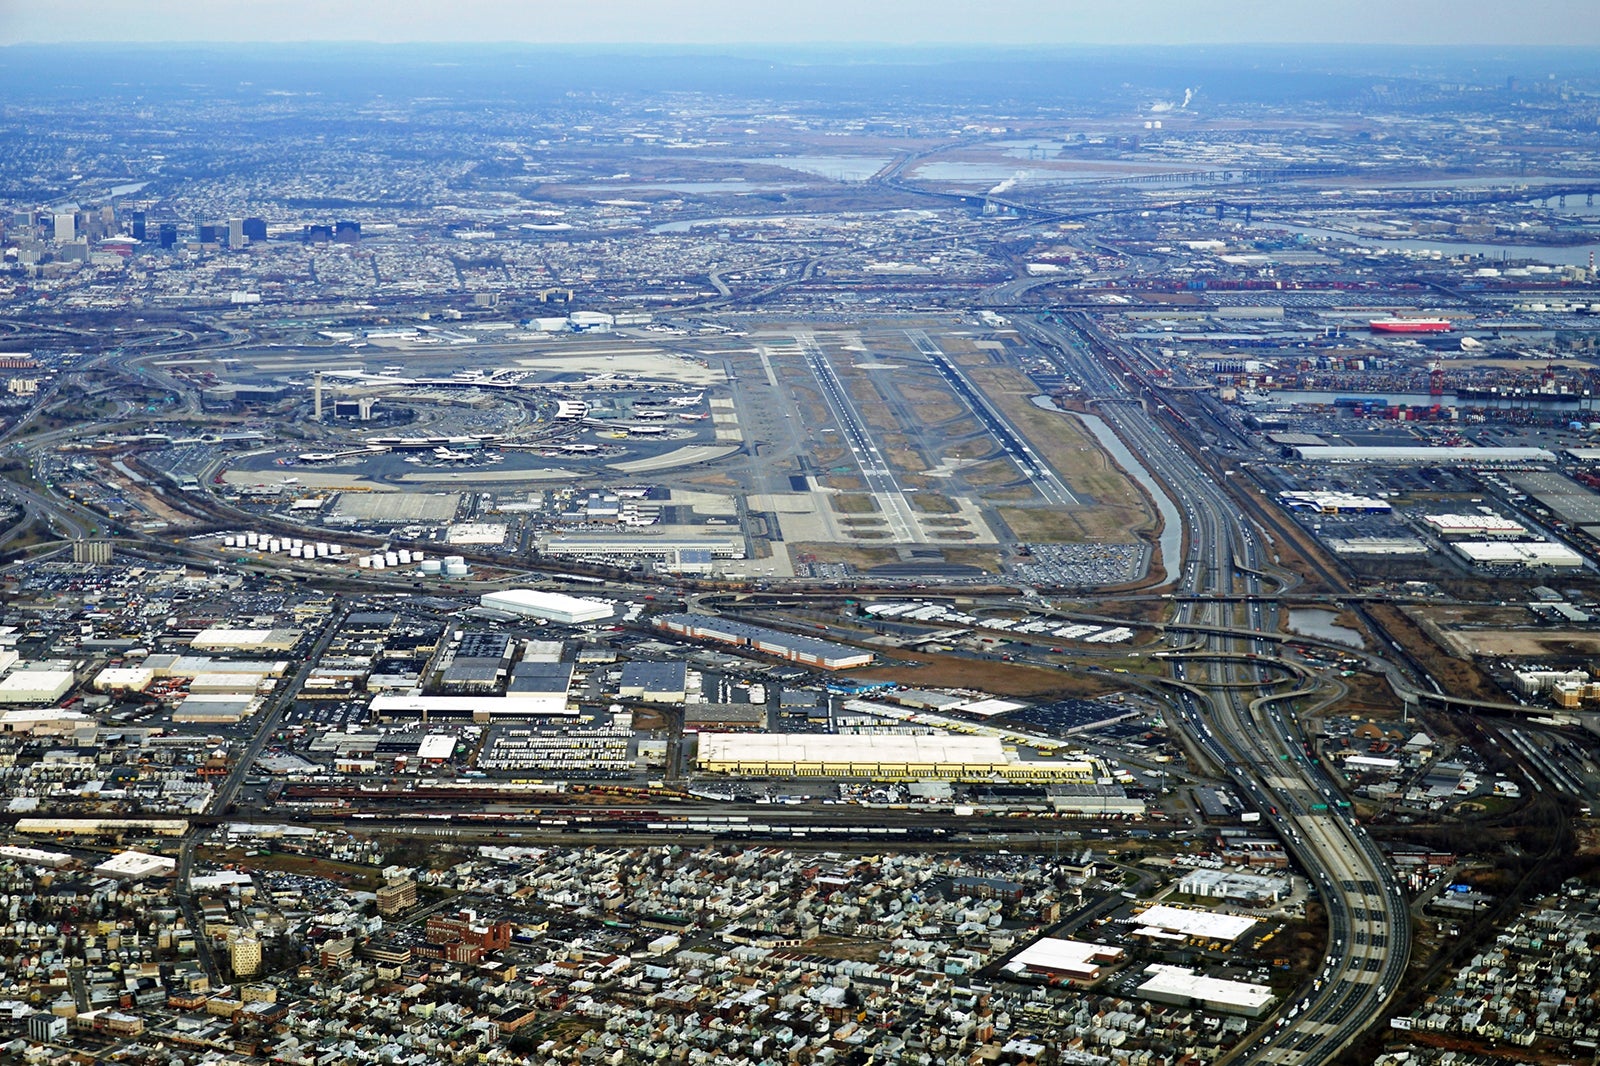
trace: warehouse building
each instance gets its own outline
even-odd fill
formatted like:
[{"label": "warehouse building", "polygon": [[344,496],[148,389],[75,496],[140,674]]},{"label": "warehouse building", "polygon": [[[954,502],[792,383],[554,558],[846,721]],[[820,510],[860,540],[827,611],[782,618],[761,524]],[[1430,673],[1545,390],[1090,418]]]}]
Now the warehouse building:
[{"label": "warehouse building", "polygon": [[1477,566],[1523,570],[1532,569],[1580,569],[1584,564],[1583,556],[1562,544],[1547,542],[1520,543],[1497,541],[1466,541],[1452,544],[1452,548],[1468,562]]},{"label": "warehouse building", "polygon": [[1367,514],[1388,513],[1392,511],[1392,506],[1387,500],[1337,491],[1303,491],[1287,490],[1279,493],[1278,498],[1287,509],[1325,514],[1345,514],[1356,513]]},{"label": "warehouse building", "polygon": [[872,653],[832,642],[787,633],[709,615],[686,613],[671,613],[657,616],[653,621],[655,627],[681,636],[742,647],[821,669],[838,670],[867,665],[874,661]]},{"label": "warehouse building", "polygon": [[861,778],[875,780],[912,780],[934,778],[974,781],[1042,782],[1093,779],[1094,765],[1080,762],[1021,761],[1008,754],[997,737],[967,735],[710,733],[700,733],[697,762],[704,771],[739,776]]},{"label": "warehouse building", "polygon": [[1296,457],[1304,461],[1320,463],[1362,463],[1371,462],[1395,464],[1423,463],[1436,464],[1502,465],[1535,462],[1555,462],[1556,456],[1546,449],[1531,447],[1476,447],[1454,446],[1428,447],[1352,446],[1299,446],[1292,449]]},{"label": "warehouse building", "polygon": [[53,703],[65,696],[75,682],[73,670],[46,668],[31,669],[25,668],[11,671],[0,683],[0,704],[20,704],[33,705]]},{"label": "warehouse building", "polygon": [[1443,538],[1467,538],[1479,540],[1518,540],[1527,538],[1531,535],[1525,526],[1513,520],[1491,513],[1481,514],[1447,514],[1425,515],[1422,520],[1434,533]]},{"label": "warehouse building", "polygon": [[567,662],[533,661],[524,660],[513,667],[507,689],[507,696],[530,695],[558,695],[565,698],[570,689],[574,671],[574,664]]},{"label": "warehouse building", "polygon": [[642,564],[664,572],[698,571],[710,568],[712,559],[744,559],[746,554],[744,537],[735,536],[634,536],[610,534],[564,533],[543,536],[539,545],[540,554],[553,559],[575,559],[615,566]]},{"label": "warehouse building", "polygon": [[560,624],[577,625],[609,619],[614,612],[613,604],[607,601],[569,596],[564,594],[528,589],[510,589],[483,594],[480,598],[480,606],[520,616],[540,618]]},{"label": "warehouse building", "polygon": [[70,854],[26,847],[8,845],[0,847],[0,858],[21,864],[49,869],[59,869],[67,866],[76,860]]},{"label": "warehouse building", "polygon": [[1222,869],[1200,868],[1191,871],[1178,882],[1176,889],[1178,893],[1200,897],[1235,901],[1258,906],[1266,906],[1288,898],[1292,887],[1288,877],[1272,875],[1261,875]]},{"label": "warehouse building", "polygon": [[196,651],[211,652],[231,652],[241,654],[265,654],[290,652],[297,646],[303,636],[303,631],[292,629],[250,629],[211,628],[200,631],[190,642],[190,647]]},{"label": "warehouse building", "polygon": [[1126,953],[1120,948],[1106,945],[1044,936],[1017,954],[1003,968],[1008,971],[1046,978],[1064,977],[1073,981],[1087,984],[1100,980],[1104,967],[1121,963]]},{"label": "warehouse building", "polygon": [[107,667],[94,677],[92,686],[96,691],[118,693],[142,693],[155,680],[155,672],[147,667]]},{"label": "warehouse building", "polygon": [[685,662],[661,662],[637,660],[626,663],[622,669],[618,693],[620,698],[662,703],[684,703],[688,687],[688,671]]},{"label": "warehouse building", "polygon": [[92,739],[98,728],[95,719],[81,712],[61,709],[57,707],[31,707],[0,711],[0,734],[43,736],[75,736],[81,739]]},{"label": "warehouse building", "polygon": [[154,877],[171,876],[176,870],[176,859],[131,850],[122,852],[94,867],[94,873],[124,881],[142,881]]},{"label": "warehouse building", "polygon": [[439,719],[470,720],[476,722],[556,717],[576,717],[578,709],[569,706],[565,692],[559,693],[508,693],[503,696],[474,696],[428,695],[417,693],[384,693],[373,696],[368,706],[370,713],[381,722],[398,719],[419,719],[425,723]]},{"label": "warehouse building", "polygon": [[1159,904],[1148,908],[1134,918],[1135,928],[1134,935],[1157,941],[1228,947],[1234,944],[1259,922],[1256,918],[1211,911],[1189,909]]},{"label": "warehouse building", "polygon": [[174,837],[181,837],[188,832],[190,825],[187,819],[138,818],[76,819],[69,818],[27,817],[16,821],[15,832],[32,835],[59,835],[100,836],[131,834],[143,834]]},{"label": "warehouse building", "polygon": [[1148,979],[1136,989],[1135,994],[1150,1001],[1182,1007],[1197,1007],[1254,1018],[1261,1016],[1273,1002],[1273,994],[1268,986],[1209,977],[1185,967],[1153,964],[1144,969]]}]

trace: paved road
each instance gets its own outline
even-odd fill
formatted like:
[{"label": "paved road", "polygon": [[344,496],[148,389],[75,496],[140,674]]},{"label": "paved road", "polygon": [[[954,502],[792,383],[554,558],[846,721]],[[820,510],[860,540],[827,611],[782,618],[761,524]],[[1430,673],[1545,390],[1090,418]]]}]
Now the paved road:
[{"label": "paved road", "polygon": [[[1234,783],[1236,791],[1257,807],[1311,877],[1329,917],[1329,949],[1323,965],[1281,1009],[1275,1020],[1243,1041],[1223,1061],[1305,1066],[1330,1062],[1383,1014],[1409,961],[1410,916],[1394,873],[1322,769],[1307,758],[1302,734],[1286,708],[1292,699],[1315,698],[1318,689],[1299,681],[1286,690],[1259,666],[1246,661],[1173,662],[1176,720],[1194,746]],[[1270,600],[1208,601],[1207,595],[1261,594],[1265,580],[1284,581],[1264,551],[1262,538],[1225,492],[1146,412],[1123,378],[1094,354],[1107,340],[1073,335],[1070,326],[1046,325],[1065,368],[1097,402],[1102,416],[1165,484],[1184,513],[1188,545],[1177,585],[1190,599],[1180,602],[1169,640],[1192,646],[1197,633],[1184,631],[1184,623],[1194,623],[1204,649],[1228,657],[1270,654],[1275,643],[1227,631],[1277,633],[1277,605]]]}]

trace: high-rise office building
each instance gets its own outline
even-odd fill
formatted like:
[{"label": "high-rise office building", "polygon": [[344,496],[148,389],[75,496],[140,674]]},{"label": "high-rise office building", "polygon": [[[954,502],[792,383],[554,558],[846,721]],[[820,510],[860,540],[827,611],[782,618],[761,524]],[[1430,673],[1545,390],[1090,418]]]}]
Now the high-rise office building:
[{"label": "high-rise office building", "polygon": [[147,229],[146,220],[146,213],[142,211],[137,211],[132,214],[131,227],[131,235],[137,240],[142,241],[146,240]]},{"label": "high-rise office building", "polygon": [[353,244],[359,242],[361,231],[360,223],[352,220],[339,220],[334,226],[334,238],[336,242]]},{"label": "high-rise office building", "polygon": [[304,242],[310,244],[327,243],[333,240],[333,230],[331,226],[325,224],[305,225],[304,232]]},{"label": "high-rise office building", "polygon": [[76,224],[76,215],[71,212],[64,212],[53,215],[53,237],[58,242],[71,242],[77,237]]},{"label": "high-rise office building", "polygon": [[215,224],[202,223],[198,227],[198,238],[200,243],[205,244],[214,244],[219,242],[220,227]]},{"label": "high-rise office building", "polygon": [[244,218],[229,218],[228,223],[228,243],[231,249],[243,247],[246,242],[246,237],[244,231]]},{"label": "high-rise office building", "polygon": [[160,224],[158,230],[160,247],[164,249],[171,249],[177,244],[178,230],[176,223],[167,222]]},{"label": "high-rise office building", "polygon": [[250,242],[267,241],[267,226],[263,219],[251,217],[242,220],[243,234]]}]

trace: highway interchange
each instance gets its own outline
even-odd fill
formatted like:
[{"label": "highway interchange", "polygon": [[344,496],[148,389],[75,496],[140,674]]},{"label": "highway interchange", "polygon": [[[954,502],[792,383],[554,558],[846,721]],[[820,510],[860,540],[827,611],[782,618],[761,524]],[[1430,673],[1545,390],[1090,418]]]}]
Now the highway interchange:
[{"label": "highway interchange", "polygon": [[[1409,912],[1395,874],[1320,766],[1308,759],[1304,739],[1286,707],[1295,699],[1314,695],[1314,686],[1274,692],[1262,666],[1244,660],[1173,664],[1176,720],[1196,748],[1260,808],[1315,883],[1329,920],[1328,953],[1323,967],[1270,1027],[1253,1035],[1230,1053],[1230,1061],[1300,1066],[1331,1061],[1372,1023],[1396,992],[1410,957]],[[1081,383],[1100,413],[1167,487],[1186,516],[1187,549],[1177,588],[1192,596],[1261,594],[1265,574],[1276,574],[1279,587],[1293,581],[1266,556],[1263,532],[1253,529],[1216,480],[1200,469],[1130,391],[1121,377],[1091,353],[1092,343],[1070,326],[1046,323],[1041,328],[1065,370]],[[1186,622],[1272,634],[1277,628],[1277,608],[1270,600],[1251,598],[1242,603],[1244,618],[1232,617],[1241,605],[1201,598],[1180,602],[1168,638],[1188,645],[1197,634],[1183,630]],[[1197,635],[1205,650],[1225,656],[1270,654],[1266,641],[1203,630]],[[1262,686],[1254,696],[1236,683],[1242,680]]]}]

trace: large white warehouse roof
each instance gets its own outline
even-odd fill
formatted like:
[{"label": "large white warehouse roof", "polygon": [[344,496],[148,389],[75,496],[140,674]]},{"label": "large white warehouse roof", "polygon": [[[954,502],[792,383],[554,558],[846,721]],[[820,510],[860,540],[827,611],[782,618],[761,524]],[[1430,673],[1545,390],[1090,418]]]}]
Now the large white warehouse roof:
[{"label": "large white warehouse roof", "polygon": [[1424,447],[1299,446],[1293,449],[1300,459],[1308,461],[1338,462],[1435,463],[1441,464],[1458,463],[1491,464],[1517,462],[1553,462],[1557,457],[1547,449],[1530,447],[1466,447],[1458,446]]},{"label": "large white warehouse roof", "polygon": [[480,598],[480,606],[516,614],[540,617],[564,624],[576,624],[607,619],[613,614],[613,605],[607,601],[569,596],[564,594],[528,589],[509,589],[504,591],[485,593]]}]

